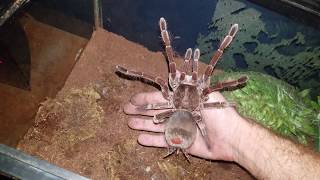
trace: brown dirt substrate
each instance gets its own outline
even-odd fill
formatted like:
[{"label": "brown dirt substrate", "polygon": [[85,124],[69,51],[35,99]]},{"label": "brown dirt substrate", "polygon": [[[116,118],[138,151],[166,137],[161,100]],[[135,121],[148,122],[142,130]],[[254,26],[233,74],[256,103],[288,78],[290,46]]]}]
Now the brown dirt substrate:
[{"label": "brown dirt substrate", "polygon": [[[0,83],[0,143],[15,147],[19,141],[33,124],[34,117],[39,105],[39,103],[45,99],[45,97],[52,97],[56,95],[58,91],[62,88],[75,63],[80,50],[84,48],[88,41],[88,40],[45,24],[39,22],[29,15],[25,14],[25,16],[17,20],[23,29],[28,44],[17,44],[16,48],[18,53],[17,56],[21,56],[18,51],[24,46],[28,46],[27,50],[30,54],[30,62],[27,62],[29,68],[24,68],[29,71],[30,77],[27,78],[30,87],[26,89],[15,87],[6,83]],[[9,76],[13,76],[15,69],[8,69]],[[26,59],[29,57],[22,57]]]},{"label": "brown dirt substrate", "polygon": [[[136,143],[136,139],[139,132],[129,129],[127,125],[128,117],[122,111],[123,106],[133,94],[145,91],[153,91],[157,89],[138,81],[134,81],[121,78],[114,73],[114,67],[119,64],[128,68],[146,72],[152,74],[167,77],[167,66],[165,58],[161,52],[155,53],[149,51],[143,47],[111,33],[100,29],[94,34],[68,79],[63,89],[55,99],[49,99],[43,103],[38,113],[35,124],[19,144],[18,148],[26,152],[46,160],[52,163],[90,178],[95,179],[253,179],[247,172],[234,163],[208,161],[194,157],[191,158],[191,163],[187,162],[183,155],[174,155],[165,159],[161,158],[167,153],[167,149],[144,147]],[[200,67],[203,71],[203,63]]]}]

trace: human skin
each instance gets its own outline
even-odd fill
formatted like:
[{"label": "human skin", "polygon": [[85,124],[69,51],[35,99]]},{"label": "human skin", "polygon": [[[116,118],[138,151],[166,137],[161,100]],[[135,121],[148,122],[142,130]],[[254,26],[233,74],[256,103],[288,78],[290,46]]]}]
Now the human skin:
[{"label": "human skin", "polygon": [[[302,146],[280,137],[257,124],[240,116],[234,108],[229,107],[227,108],[213,108],[201,110],[201,114],[207,128],[207,131],[210,141],[211,148],[209,149],[198,130],[197,136],[194,143],[187,151],[191,155],[213,160],[218,160],[233,161],[238,163],[252,173],[255,177],[263,179],[318,179],[320,176],[320,158],[318,154]],[[142,110],[136,106],[154,103],[167,102],[162,96],[161,92],[149,92],[147,93],[140,93],[133,96],[128,104],[125,105],[124,112],[129,115],[143,115],[149,118],[143,118],[131,117],[128,122],[129,127],[133,129],[143,131],[138,137],[138,141],[142,146],[167,147],[163,132],[164,132],[164,124],[154,124],[152,120],[152,116],[164,110]],[[209,102],[226,101],[220,93],[214,92],[209,95]],[[144,131],[159,132],[159,134],[149,134]]]}]

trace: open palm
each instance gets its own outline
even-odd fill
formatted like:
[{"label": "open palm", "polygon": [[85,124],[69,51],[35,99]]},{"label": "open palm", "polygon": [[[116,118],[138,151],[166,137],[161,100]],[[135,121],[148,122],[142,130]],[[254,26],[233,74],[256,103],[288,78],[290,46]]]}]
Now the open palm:
[{"label": "open palm", "polygon": [[[206,124],[208,136],[209,136],[211,148],[209,150],[200,132],[198,131],[194,144],[186,151],[190,154],[207,159],[234,161],[233,150],[237,144],[238,136],[236,132],[239,127],[239,122],[241,118],[234,108],[228,107],[226,108],[214,108],[201,110],[201,114],[205,124]],[[141,108],[136,108],[142,105],[166,102],[166,101],[163,97],[161,92],[147,92],[137,94],[132,97],[129,103],[125,105],[124,112],[129,115],[143,115],[147,117],[143,118],[131,117],[128,122],[129,127],[136,130],[156,132],[160,134],[150,134],[143,132],[139,135],[138,140],[140,144],[145,146],[164,147],[168,147],[163,134],[165,126],[164,124],[154,124],[152,120],[152,116],[163,111],[164,110],[141,110]],[[210,93],[208,102],[221,102],[226,101],[219,92]]]}]

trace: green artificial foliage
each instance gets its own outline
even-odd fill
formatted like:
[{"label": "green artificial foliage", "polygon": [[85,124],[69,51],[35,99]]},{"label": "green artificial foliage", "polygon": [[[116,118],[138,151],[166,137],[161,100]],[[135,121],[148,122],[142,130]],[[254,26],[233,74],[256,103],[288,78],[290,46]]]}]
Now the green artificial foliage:
[{"label": "green artificial foliage", "polygon": [[301,92],[296,88],[283,81],[268,75],[256,72],[247,72],[226,72],[216,75],[211,79],[211,83],[214,84],[218,81],[226,81],[236,79],[243,75],[249,76],[248,82],[242,87],[231,90],[226,90],[222,92],[228,101],[232,101],[237,103],[237,109],[239,113],[245,117],[253,119],[264,126],[271,129],[284,136],[294,139],[303,144],[307,144],[309,139],[318,139],[318,126],[320,119],[320,98],[318,102],[312,101],[309,97],[309,91],[307,90]]},{"label": "green artificial foliage", "polygon": [[[310,91],[310,89],[308,89],[301,91],[300,94],[304,99],[305,103],[306,103],[311,107],[317,112],[317,117],[316,119],[320,120],[320,96],[317,96],[317,100],[315,101],[311,100]],[[315,140],[316,140],[316,147],[319,152],[320,150],[320,122],[318,122],[318,129],[317,136]]]}]

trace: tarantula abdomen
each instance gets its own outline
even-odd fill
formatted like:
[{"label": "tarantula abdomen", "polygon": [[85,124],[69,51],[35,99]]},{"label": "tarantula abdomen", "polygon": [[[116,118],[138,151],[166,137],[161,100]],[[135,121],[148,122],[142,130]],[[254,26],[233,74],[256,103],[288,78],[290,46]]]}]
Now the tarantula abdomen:
[{"label": "tarantula abdomen", "polygon": [[181,150],[185,155],[188,158],[187,152],[185,150],[192,146],[192,145],[195,140],[197,133],[197,125],[193,118],[192,114],[188,111],[184,110],[178,110],[174,113],[173,113],[167,121],[165,127],[165,138],[171,150],[168,155],[169,155],[176,151],[177,150]]}]

